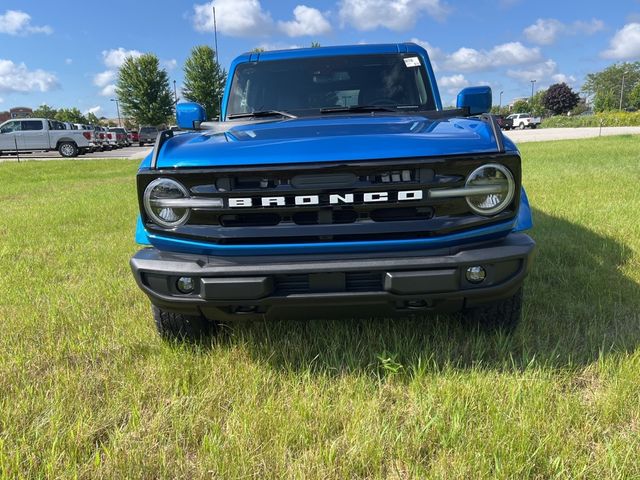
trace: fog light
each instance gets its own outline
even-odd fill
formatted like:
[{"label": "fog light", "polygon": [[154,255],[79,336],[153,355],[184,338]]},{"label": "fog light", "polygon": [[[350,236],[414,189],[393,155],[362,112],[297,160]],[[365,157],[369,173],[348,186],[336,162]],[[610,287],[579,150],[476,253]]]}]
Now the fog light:
[{"label": "fog light", "polygon": [[480,283],[484,281],[486,277],[486,273],[485,269],[481,266],[472,266],[467,268],[466,273],[466,277],[469,282],[474,283]]},{"label": "fog light", "polygon": [[177,289],[182,293],[186,294],[191,293],[193,292],[195,287],[193,278],[191,277],[180,277],[177,282]]}]

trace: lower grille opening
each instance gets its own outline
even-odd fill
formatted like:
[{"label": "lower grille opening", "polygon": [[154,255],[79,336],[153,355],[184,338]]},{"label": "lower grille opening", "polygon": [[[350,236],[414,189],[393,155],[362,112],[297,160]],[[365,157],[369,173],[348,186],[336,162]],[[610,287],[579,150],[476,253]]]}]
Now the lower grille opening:
[{"label": "lower grille opening", "polygon": [[422,208],[391,208],[374,210],[370,214],[370,219],[376,222],[397,221],[420,220],[424,220],[431,219],[434,214],[433,208],[427,207]]},{"label": "lower grille opening", "polygon": [[281,215],[270,213],[256,213],[254,214],[240,214],[220,215],[219,220],[220,224],[225,227],[249,227],[270,226],[274,226],[279,224],[281,220]]}]

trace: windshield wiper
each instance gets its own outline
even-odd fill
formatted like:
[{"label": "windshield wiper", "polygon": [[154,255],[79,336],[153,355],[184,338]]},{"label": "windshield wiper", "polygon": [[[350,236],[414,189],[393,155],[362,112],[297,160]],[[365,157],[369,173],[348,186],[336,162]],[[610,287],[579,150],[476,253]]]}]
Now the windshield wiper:
[{"label": "windshield wiper", "polygon": [[262,117],[277,116],[281,116],[294,119],[298,117],[290,113],[284,111],[272,110],[260,110],[262,111],[257,111],[245,113],[230,114],[228,117],[230,119],[245,118]]},{"label": "windshield wiper", "polygon": [[341,106],[320,108],[320,114],[334,113],[351,112],[373,112],[377,111],[390,112],[396,112],[398,107],[390,106],[366,105],[354,105],[350,106]]}]

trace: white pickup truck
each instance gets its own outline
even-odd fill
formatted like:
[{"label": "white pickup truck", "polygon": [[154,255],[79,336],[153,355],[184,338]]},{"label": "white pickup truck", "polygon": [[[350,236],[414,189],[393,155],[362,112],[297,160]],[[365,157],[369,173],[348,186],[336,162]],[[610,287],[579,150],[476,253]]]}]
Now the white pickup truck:
[{"label": "white pickup truck", "polygon": [[518,114],[513,114],[508,116],[506,120],[511,120],[513,123],[509,122],[510,128],[515,129],[523,129],[528,128],[535,129],[541,122],[541,117],[534,117],[528,113],[520,113]]},{"label": "white pickup truck", "polygon": [[56,150],[64,157],[74,157],[89,150],[92,146],[90,132],[77,130],[66,130],[63,123],[53,120],[33,118],[26,119],[15,119],[9,120],[0,125],[0,154],[18,151],[49,151]]}]

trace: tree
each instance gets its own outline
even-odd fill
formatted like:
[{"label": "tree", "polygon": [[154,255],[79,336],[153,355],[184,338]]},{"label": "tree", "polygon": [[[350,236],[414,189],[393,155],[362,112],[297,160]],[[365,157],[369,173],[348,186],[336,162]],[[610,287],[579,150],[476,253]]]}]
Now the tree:
[{"label": "tree", "polygon": [[219,116],[220,99],[222,96],[226,79],[226,73],[217,62],[215,56],[215,51],[210,47],[206,45],[201,45],[193,48],[190,57],[186,60],[184,68],[185,78],[182,93],[187,100],[201,104],[206,110],[207,119],[212,119]]},{"label": "tree", "polygon": [[631,90],[629,94],[629,107],[640,110],[640,82],[638,82]]},{"label": "tree", "polygon": [[534,116],[543,116],[548,112],[544,104],[544,97],[547,90],[538,90],[529,101],[529,113]]},{"label": "tree", "polygon": [[[620,108],[620,97],[623,92],[622,105],[623,109],[628,105],[634,87],[640,80],[640,61],[614,64],[599,72],[588,74],[581,90],[593,98],[594,111],[604,111],[618,109]],[[622,84],[623,74],[625,87],[622,93]]]},{"label": "tree", "polygon": [[517,100],[513,105],[512,109],[512,113],[528,113],[530,110],[530,105],[528,101],[526,100]]},{"label": "tree", "polygon": [[99,125],[100,121],[98,118],[93,112],[90,112],[86,114],[86,119],[89,124],[95,125]]},{"label": "tree", "polygon": [[566,83],[560,83],[551,85],[544,95],[543,101],[545,108],[555,115],[560,115],[565,114],[570,111],[578,105],[580,99],[579,95],[572,90]]},{"label": "tree", "polygon": [[57,113],[57,110],[51,107],[46,104],[43,104],[33,111],[33,118],[41,118],[54,119]]},{"label": "tree", "polygon": [[320,48],[321,46],[321,44],[320,43],[316,41],[312,41],[310,47],[313,48]]},{"label": "tree", "polygon": [[79,123],[88,123],[86,118],[79,109],[74,107],[75,108],[63,108],[58,110],[55,116],[55,119],[62,122]]},{"label": "tree", "polygon": [[127,57],[119,71],[116,87],[116,93],[120,101],[123,117],[131,117],[138,125],[165,125],[173,114],[173,97],[169,84],[168,76],[166,70],[160,68],[157,56],[153,54],[148,53],[136,58]]}]

